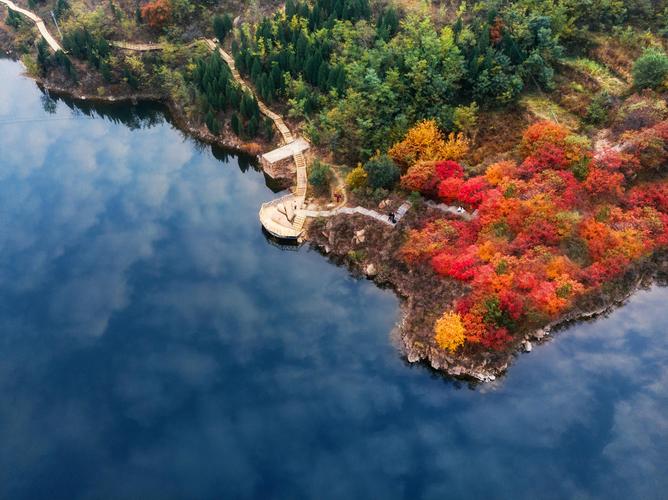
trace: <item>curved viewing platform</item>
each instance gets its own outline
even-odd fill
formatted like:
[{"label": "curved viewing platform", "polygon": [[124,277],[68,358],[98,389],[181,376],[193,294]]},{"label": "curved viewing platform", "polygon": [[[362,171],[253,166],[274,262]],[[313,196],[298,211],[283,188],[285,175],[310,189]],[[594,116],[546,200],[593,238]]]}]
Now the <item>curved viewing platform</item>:
[{"label": "curved viewing platform", "polygon": [[271,235],[281,239],[297,239],[302,233],[306,216],[303,211],[307,187],[307,176],[305,159],[302,152],[297,152],[293,156],[297,171],[297,183],[293,192],[287,195],[263,204],[258,215],[263,226]]}]

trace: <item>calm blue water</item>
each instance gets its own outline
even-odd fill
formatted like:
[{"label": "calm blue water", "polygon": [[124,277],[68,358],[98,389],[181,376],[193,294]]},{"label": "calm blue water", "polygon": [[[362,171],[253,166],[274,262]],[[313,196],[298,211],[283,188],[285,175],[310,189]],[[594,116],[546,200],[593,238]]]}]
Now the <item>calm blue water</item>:
[{"label": "calm blue water", "polygon": [[399,303],[392,293],[355,279],[306,248],[294,253],[269,245],[255,217],[260,203],[272,196],[260,172],[186,139],[150,107],[90,110],[44,99],[34,83],[21,77],[19,64],[0,59],[0,499],[288,498],[292,499],[497,498],[668,498],[668,338],[664,313],[668,291],[659,287],[636,295],[629,304],[605,319],[575,327],[519,359],[503,381],[474,388],[436,376],[424,367],[407,365],[389,341]]}]

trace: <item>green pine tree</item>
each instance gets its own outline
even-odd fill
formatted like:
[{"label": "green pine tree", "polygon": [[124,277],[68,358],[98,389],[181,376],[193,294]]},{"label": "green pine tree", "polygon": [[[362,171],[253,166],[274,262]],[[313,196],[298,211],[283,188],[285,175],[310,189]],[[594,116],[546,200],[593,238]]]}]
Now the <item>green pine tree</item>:
[{"label": "green pine tree", "polygon": [[237,113],[234,113],[231,118],[231,127],[233,131],[237,136],[241,136],[241,122],[239,117]]}]

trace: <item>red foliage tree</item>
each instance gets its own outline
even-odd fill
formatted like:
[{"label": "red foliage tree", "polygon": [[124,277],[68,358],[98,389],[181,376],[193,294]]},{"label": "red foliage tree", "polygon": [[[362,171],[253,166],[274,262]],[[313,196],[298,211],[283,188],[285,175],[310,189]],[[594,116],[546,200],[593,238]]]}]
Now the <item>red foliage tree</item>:
[{"label": "red foliage tree", "polygon": [[626,141],[626,148],[628,153],[637,158],[642,168],[649,171],[657,171],[662,169],[668,161],[668,121],[664,121],[650,127],[637,132],[631,132],[627,133],[623,136]]},{"label": "red foliage tree", "polygon": [[483,175],[466,180],[460,187],[457,199],[465,204],[475,207],[477,207],[485,198],[486,193],[490,187]]},{"label": "red foliage tree", "polygon": [[165,25],[171,21],[172,17],[172,7],[169,0],[155,0],[141,7],[141,16],[147,23],[149,27],[155,30],[161,30]]},{"label": "red foliage tree", "polygon": [[622,197],[624,191],[622,184],[624,181],[624,175],[618,172],[611,172],[595,168],[591,169],[584,183],[585,188],[589,194],[599,200],[615,201]]},{"label": "red foliage tree", "polygon": [[561,125],[548,121],[541,121],[529,126],[523,134],[521,146],[523,153],[527,156],[532,155],[547,145],[562,145],[570,133],[566,128]]},{"label": "red foliage tree", "polygon": [[420,161],[411,166],[401,178],[401,185],[404,190],[419,192],[427,196],[433,196],[437,194],[440,180],[436,172],[436,162],[426,161]]},{"label": "red foliage tree", "polygon": [[626,199],[627,206],[634,207],[641,207],[650,206],[664,213],[668,213],[668,183],[664,182],[655,184],[644,184],[635,187],[628,192]]},{"label": "red foliage tree", "polygon": [[453,177],[459,178],[463,178],[464,174],[463,167],[458,163],[454,161],[450,160],[439,162],[436,163],[435,168],[438,177],[442,180]]},{"label": "red foliage tree", "polygon": [[437,273],[445,276],[449,276],[457,280],[466,281],[472,279],[475,274],[475,270],[478,260],[475,254],[475,249],[463,255],[455,255],[445,252],[436,255],[432,260],[432,265]]},{"label": "red foliage tree", "polygon": [[457,202],[458,200],[460,189],[465,182],[462,178],[452,177],[444,180],[439,184],[438,194],[440,199],[445,203],[451,204]]},{"label": "red foliage tree", "polygon": [[640,162],[635,156],[628,153],[620,152],[612,149],[608,149],[599,154],[595,159],[595,163],[596,167],[609,172],[620,172],[628,179],[633,179],[641,169]]},{"label": "red foliage tree", "polygon": [[570,165],[565,152],[560,146],[552,144],[545,144],[534,151],[532,155],[527,157],[521,165],[520,170],[525,177],[530,177],[535,174],[547,169],[553,169],[557,170],[566,168]]}]

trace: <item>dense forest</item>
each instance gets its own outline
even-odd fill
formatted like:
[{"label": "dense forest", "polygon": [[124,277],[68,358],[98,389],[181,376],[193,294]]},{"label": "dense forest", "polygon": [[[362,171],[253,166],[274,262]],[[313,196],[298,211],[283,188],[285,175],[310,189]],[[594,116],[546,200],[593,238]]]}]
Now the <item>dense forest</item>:
[{"label": "dense forest", "polygon": [[285,10],[253,26],[243,25],[232,44],[238,66],[255,84],[263,99],[288,101],[294,116],[306,119],[312,140],[334,150],[338,160],[350,163],[367,160],[378,151],[384,151],[415,123],[424,119],[434,119],[442,130],[469,132],[477,111],[506,106],[516,101],[524,90],[552,90],[556,66],[568,55],[579,52],[591,45],[593,32],[606,32],[629,21],[666,23],[668,11],[660,2],[594,2],[586,9],[581,2],[498,1],[477,3],[469,8],[463,2],[445,23],[436,24],[430,16],[419,13],[407,13],[392,4],[372,4],[367,0],[341,1],[317,0],[312,2],[287,2]]},{"label": "dense forest", "polygon": [[[259,134],[271,141],[269,127],[237,106],[234,113],[210,94],[212,90],[226,91],[227,84],[211,72],[195,74],[203,64],[212,64],[204,47],[191,44],[202,36],[216,35],[232,51],[239,69],[253,83],[258,95],[265,101],[286,106],[314,143],[325,145],[334,152],[336,161],[353,165],[386,150],[419,120],[434,119],[441,130],[473,134],[479,114],[513,105],[528,92],[554,90],[556,73],[575,58],[588,55],[597,45],[638,35],[644,29],[642,45],[661,47],[662,40],[647,40],[650,33],[661,39],[668,29],[667,2],[594,0],[584,3],[570,0],[549,1],[405,2],[362,0],[288,0],[282,9],[273,2],[245,3],[184,0],[157,0],[137,4],[116,0],[93,8],[71,0],[48,2],[30,1],[30,5],[58,19],[68,56],[48,57],[45,53],[35,60],[40,73],[57,68],[74,81],[79,77],[70,57],[87,63],[101,74],[104,85],[126,84],[133,89],[158,89],[179,101],[215,133],[222,131],[221,121],[235,123],[234,132],[247,138]],[[167,47],[162,53],[130,54],[110,49],[108,41],[119,38],[129,40],[140,38],[158,39]],[[9,14],[6,23],[18,30],[29,29],[16,14]],[[234,24],[233,15],[242,14]],[[606,96],[596,96],[601,104]]]}]

